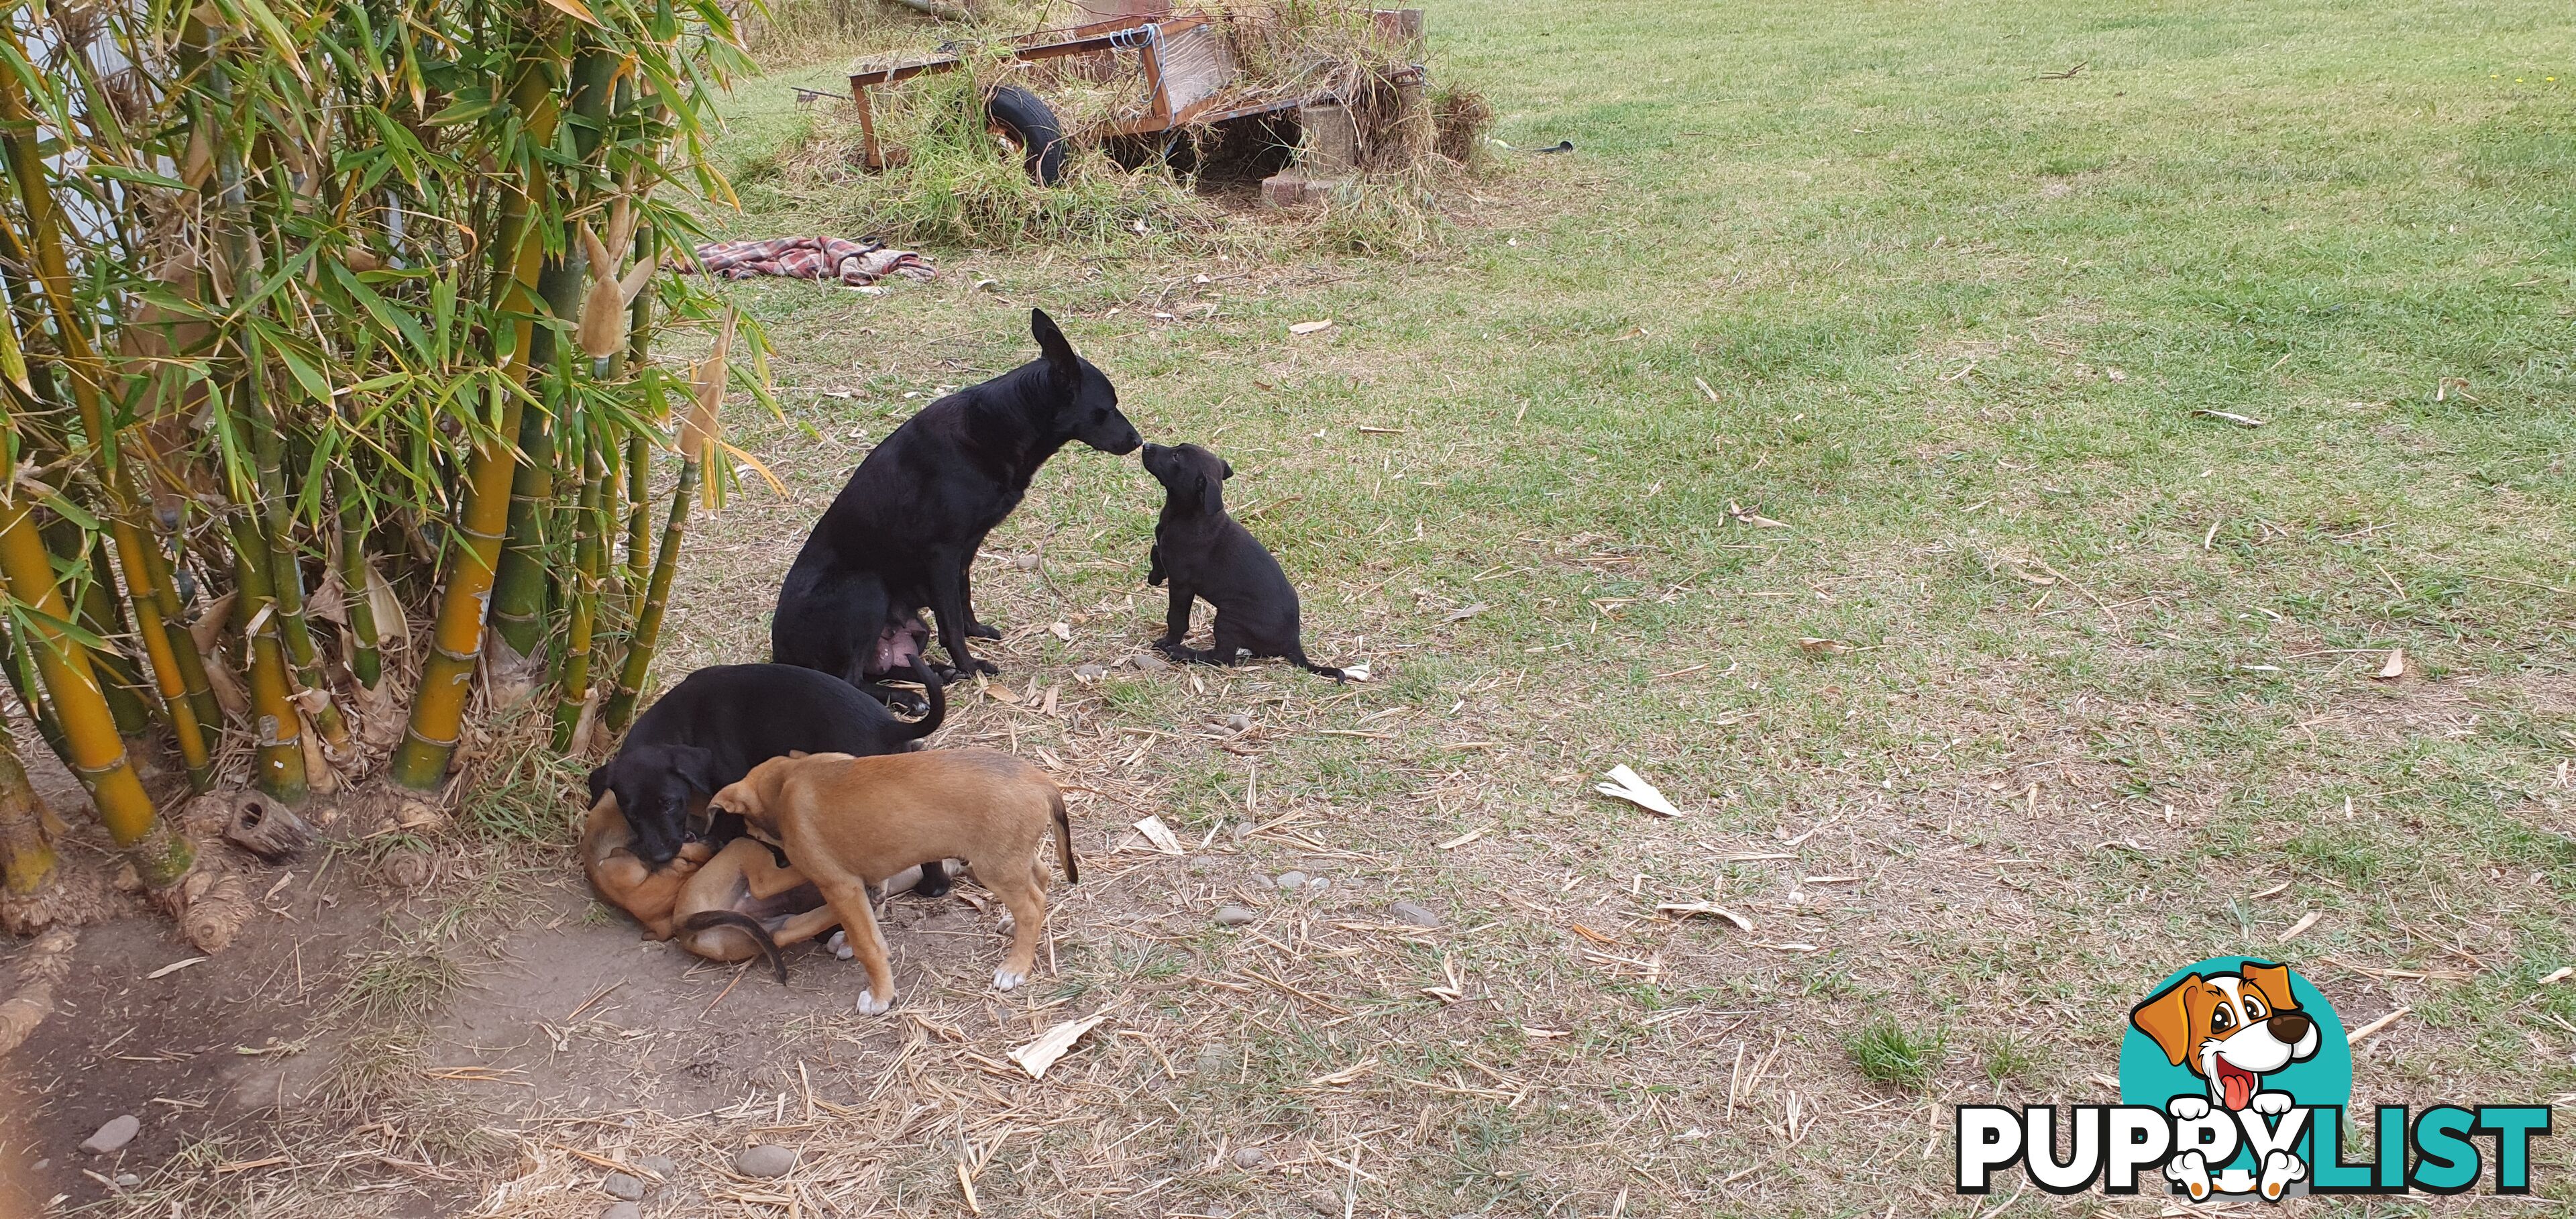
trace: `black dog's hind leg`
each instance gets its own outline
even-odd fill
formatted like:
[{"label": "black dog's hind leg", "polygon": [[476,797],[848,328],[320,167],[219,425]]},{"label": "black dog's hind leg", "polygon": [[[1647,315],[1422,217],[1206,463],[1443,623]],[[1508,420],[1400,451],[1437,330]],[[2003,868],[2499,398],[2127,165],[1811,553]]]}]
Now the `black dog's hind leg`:
[{"label": "black dog's hind leg", "polygon": [[933,860],[921,865],[920,879],[911,891],[917,895],[926,898],[938,898],[946,895],[952,890],[952,884],[945,870],[943,861]]},{"label": "black dog's hind leg", "polygon": [[975,657],[966,644],[971,617],[966,605],[966,588],[963,565],[956,562],[941,562],[938,555],[930,565],[932,585],[931,609],[936,619],[941,643],[948,652],[955,674],[970,677],[975,673],[998,674],[999,668],[992,662]]},{"label": "black dog's hind leg", "polygon": [[[975,548],[969,550],[960,573],[961,604],[965,606],[965,616],[968,624],[965,632],[969,637],[993,640],[998,640],[1003,637],[998,629],[985,624],[976,618],[972,607],[971,570],[975,555],[980,552],[980,538]],[[925,884],[929,874],[925,871]]]},{"label": "black dog's hind leg", "polygon": [[1284,658],[1314,673],[1332,678],[1338,683],[1344,682],[1348,679],[1342,669],[1315,664],[1307,657],[1303,650],[1301,641],[1291,639],[1283,653]]}]

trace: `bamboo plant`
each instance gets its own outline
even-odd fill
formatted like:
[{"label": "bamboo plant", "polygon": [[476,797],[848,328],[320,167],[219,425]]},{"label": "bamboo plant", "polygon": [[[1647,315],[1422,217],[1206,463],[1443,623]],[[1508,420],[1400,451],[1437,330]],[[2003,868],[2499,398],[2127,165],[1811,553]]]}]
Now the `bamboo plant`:
[{"label": "bamboo plant", "polygon": [[[724,0],[208,0],[198,5],[16,5],[0,37],[0,435],[11,470],[0,483],[0,659],[25,719],[83,782],[109,835],[157,892],[177,893],[194,856],[159,813],[170,800],[229,780],[295,804],[380,767],[387,793],[445,791],[474,719],[505,711],[478,678],[495,654],[549,672],[556,744],[577,745],[585,719],[621,725],[648,674],[690,499],[711,479],[715,410],[727,391],[733,316],[701,280],[660,273],[661,251],[696,231],[688,196],[730,198],[703,154],[711,88],[745,63]],[[13,753],[0,762],[0,901],[27,901],[51,885],[58,857],[24,802]],[[720,350],[684,383],[647,358],[644,322],[708,333]],[[653,500],[655,455],[677,449],[667,529],[649,557],[636,530],[620,560],[616,536]],[[691,405],[676,436],[667,400],[687,392]],[[177,766],[137,771],[133,750]]]}]

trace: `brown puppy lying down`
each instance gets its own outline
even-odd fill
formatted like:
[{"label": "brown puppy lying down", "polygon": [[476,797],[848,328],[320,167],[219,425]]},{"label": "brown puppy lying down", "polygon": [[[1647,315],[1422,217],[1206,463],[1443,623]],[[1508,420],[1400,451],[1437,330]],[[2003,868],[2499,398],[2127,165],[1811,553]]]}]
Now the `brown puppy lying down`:
[{"label": "brown puppy lying down", "polygon": [[803,942],[838,925],[838,917],[799,872],[780,866],[767,846],[750,838],[736,839],[718,852],[700,840],[684,843],[672,863],[655,870],[633,852],[633,836],[613,793],[604,794],[591,808],[578,847],[587,874],[601,898],[635,918],[655,941],[680,935],[682,946],[696,955],[725,963],[763,955],[783,983],[787,972],[779,947]]},{"label": "brown puppy lying down", "polygon": [[710,810],[741,816],[750,835],[780,846],[828,902],[867,973],[869,988],[856,1005],[862,1014],[881,1014],[892,1007],[893,985],[886,947],[873,915],[866,886],[929,860],[962,857],[977,880],[1002,900],[1013,916],[1012,943],[994,977],[995,989],[1010,990],[1029,978],[1043,921],[1049,872],[1036,855],[1051,826],[1068,883],[1078,879],[1062,792],[1033,766],[997,750],[957,749],[858,758],[839,754],[770,759],[712,797]]},{"label": "brown puppy lying down", "polygon": [[587,875],[600,897],[634,916],[655,940],[668,939],[674,932],[673,911],[683,888],[715,853],[705,842],[686,842],[672,861],[657,870],[634,852],[634,834],[622,814],[614,793],[604,793],[594,802],[586,818],[577,849]]}]

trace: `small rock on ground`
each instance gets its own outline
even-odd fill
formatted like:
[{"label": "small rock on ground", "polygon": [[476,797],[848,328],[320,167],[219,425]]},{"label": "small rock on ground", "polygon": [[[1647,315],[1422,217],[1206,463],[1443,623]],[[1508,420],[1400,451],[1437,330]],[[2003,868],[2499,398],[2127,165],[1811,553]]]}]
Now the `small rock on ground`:
[{"label": "small rock on ground", "polygon": [[1277,887],[1284,891],[1293,891],[1303,887],[1308,883],[1309,877],[1301,871],[1289,871],[1278,876],[1276,880]]},{"label": "small rock on ground", "polygon": [[736,1157],[735,1168],[744,1175],[762,1178],[772,1178],[784,1175],[794,1167],[797,1158],[795,1150],[779,1146],[763,1144],[747,1148]]},{"label": "small rock on ground", "polygon": [[640,1201],[647,1193],[643,1182],[638,1178],[623,1172],[612,1172],[603,1179],[600,1187],[602,1191],[617,1199],[630,1202]]},{"label": "small rock on ground", "polygon": [[1170,668],[1170,662],[1158,654],[1148,652],[1139,654],[1132,658],[1131,662],[1137,670],[1149,672],[1161,671]]},{"label": "small rock on ground", "polygon": [[1402,924],[1427,928],[1440,928],[1444,923],[1438,914],[1423,906],[1412,902],[1395,902],[1389,908],[1388,913],[1391,921]]},{"label": "small rock on ground", "polygon": [[140,1125],[139,1119],[132,1115],[120,1115],[104,1124],[87,1140],[80,1145],[81,1150],[94,1154],[107,1154],[123,1148],[139,1133]]},{"label": "small rock on ground", "polygon": [[1094,680],[1105,676],[1106,670],[1103,666],[1096,664],[1083,664],[1075,668],[1074,673],[1078,679],[1087,680]]},{"label": "small rock on ground", "polygon": [[1213,916],[1215,922],[1222,926],[1237,926],[1251,923],[1258,917],[1253,911],[1238,905],[1227,905],[1219,908]]},{"label": "small rock on ground", "polygon": [[667,1177],[676,1171],[677,1165],[671,1157],[658,1155],[640,1157],[637,1161],[637,1165],[655,1174]]},{"label": "small rock on ground", "polygon": [[641,1219],[642,1214],[641,1208],[637,1202],[629,1201],[617,1201],[603,1208],[599,1213],[598,1219]]},{"label": "small rock on ground", "polygon": [[1237,1148],[1232,1157],[1234,1163],[1239,1169],[1250,1170],[1260,1168],[1266,1163],[1266,1155],[1257,1148],[1248,1147]]},{"label": "small rock on ground", "polygon": [[132,1188],[142,1183],[139,1175],[132,1173],[124,1173],[114,1177],[114,1183],[121,1188]]}]

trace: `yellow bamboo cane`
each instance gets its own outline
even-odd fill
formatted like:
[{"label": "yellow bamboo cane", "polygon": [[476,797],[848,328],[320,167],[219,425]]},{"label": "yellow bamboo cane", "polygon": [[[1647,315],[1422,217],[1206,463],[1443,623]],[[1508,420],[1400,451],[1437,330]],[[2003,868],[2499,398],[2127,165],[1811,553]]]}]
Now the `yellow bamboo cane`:
[{"label": "yellow bamboo cane", "polygon": [[47,809],[27,778],[5,724],[0,724],[0,889],[21,899],[45,888],[53,882],[57,857],[44,826]]},{"label": "yellow bamboo cane", "polygon": [[147,886],[165,887],[185,874],[194,860],[188,845],[159,822],[152,801],[133,770],[85,649],[58,625],[69,621],[69,610],[55,580],[51,560],[31,517],[30,506],[12,487],[0,495],[0,576],[13,600],[30,611],[20,619],[29,624],[28,639],[73,757],[73,772],[88,790],[114,842],[129,853]]},{"label": "yellow bamboo cane", "polygon": [[[443,785],[458,740],[483,644],[486,616],[508,523],[523,405],[521,394],[498,388],[500,413],[487,439],[477,444],[469,464],[464,508],[448,561],[447,581],[406,733],[388,768],[394,784],[413,791],[432,791]],[[501,230],[509,258],[498,298],[515,320],[494,330],[496,362],[523,388],[529,376],[534,315],[544,306],[535,288],[543,265],[544,243],[533,198],[520,192],[509,197]],[[533,148],[551,143],[560,112],[551,92],[554,63],[531,58],[512,89],[512,103],[525,118],[524,137]],[[521,184],[523,193],[553,189],[540,172]]]}]

